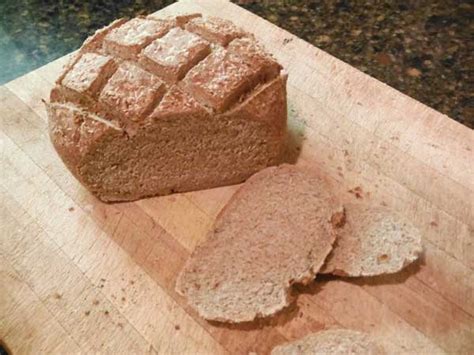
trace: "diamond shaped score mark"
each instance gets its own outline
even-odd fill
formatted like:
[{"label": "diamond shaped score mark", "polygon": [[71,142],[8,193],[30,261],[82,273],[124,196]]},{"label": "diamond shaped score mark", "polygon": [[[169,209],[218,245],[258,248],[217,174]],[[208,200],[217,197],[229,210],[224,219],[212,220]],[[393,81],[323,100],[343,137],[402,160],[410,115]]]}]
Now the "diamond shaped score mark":
[{"label": "diamond shaped score mark", "polygon": [[260,82],[264,82],[277,73],[266,61],[258,60],[254,60],[220,48],[215,51],[196,66],[192,68],[183,80],[183,84],[187,91],[191,93],[200,101],[211,107],[218,112],[223,112],[239,99],[240,96],[254,87]]},{"label": "diamond shaped score mark", "polygon": [[162,20],[162,21],[140,18],[134,18],[121,26],[112,30],[104,39],[104,47],[107,52],[125,59],[135,59],[141,50],[153,40],[166,34],[169,29],[173,27],[173,22]]},{"label": "diamond shaped score mark", "polygon": [[108,56],[104,56],[93,53],[84,53],[77,61],[71,69],[62,80],[61,84],[65,87],[81,94],[87,94],[91,96],[95,95],[116,68],[116,64],[112,58]]},{"label": "diamond shaped score mark", "polygon": [[191,20],[186,24],[185,28],[189,31],[193,32],[201,36],[211,42],[217,43],[223,46],[225,46],[234,39],[242,36],[246,33],[229,21],[224,19],[213,17],[203,18],[199,17]]},{"label": "diamond shaped score mark", "polygon": [[99,97],[99,102],[104,103],[130,120],[135,121],[142,119],[149,112],[153,109],[157,101],[165,94],[165,87],[163,83],[159,78],[148,72],[128,62],[123,62],[103,89]]},{"label": "diamond shaped score mark", "polygon": [[192,67],[209,54],[211,50],[209,42],[194,34],[179,28],[173,28],[164,36],[154,41],[143,50],[140,56],[140,63],[148,70],[156,74],[165,80],[171,83],[181,80],[188,71]]}]

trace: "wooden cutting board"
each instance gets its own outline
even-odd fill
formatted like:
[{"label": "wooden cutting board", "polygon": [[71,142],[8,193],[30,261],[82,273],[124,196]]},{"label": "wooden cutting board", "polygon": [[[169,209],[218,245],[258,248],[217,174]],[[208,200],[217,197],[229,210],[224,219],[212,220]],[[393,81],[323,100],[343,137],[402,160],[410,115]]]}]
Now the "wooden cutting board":
[{"label": "wooden cutting board", "polygon": [[66,169],[51,146],[47,134],[47,118],[41,99],[46,97],[67,58],[63,58],[0,87],[0,142],[1,152],[0,187],[1,282],[0,305],[0,338],[14,354],[31,353],[60,354],[81,352],[186,354],[255,353],[265,354],[275,345],[325,328],[340,327],[366,331],[378,338],[390,353],[436,354],[440,352],[474,354],[474,132],[443,115],[402,94],[245,10],[225,1],[181,1],[159,12],[164,15],[195,11],[228,18],[252,33],[278,58],[288,72],[289,123],[295,156],[300,164],[311,164],[339,183],[341,195],[348,201],[358,199],[387,205],[409,217],[424,233],[424,255],[422,260],[396,275],[363,279],[324,278],[301,290],[294,306],[270,322],[233,327],[209,323],[201,319],[173,289],[177,274],[196,245],[203,240],[216,215],[237,188],[233,186],[112,205],[103,204],[85,191]]}]

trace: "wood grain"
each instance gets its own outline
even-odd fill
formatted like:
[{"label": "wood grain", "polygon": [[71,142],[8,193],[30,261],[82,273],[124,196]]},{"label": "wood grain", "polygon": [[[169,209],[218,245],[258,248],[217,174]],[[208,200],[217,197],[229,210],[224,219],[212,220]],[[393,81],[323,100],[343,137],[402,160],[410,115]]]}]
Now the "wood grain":
[{"label": "wood grain", "polygon": [[203,239],[218,213],[238,187],[233,186],[112,205],[103,204],[88,193],[67,171],[52,147],[47,134],[47,116],[41,100],[46,98],[68,57],[61,58],[0,88],[0,139],[1,159],[0,182],[0,253],[1,258],[0,339],[15,353],[75,353],[79,352],[216,354],[256,352],[263,355],[277,344],[326,328],[341,327],[364,330],[379,338],[389,353],[474,353],[474,135],[473,131],[370,77],[262,19],[226,1],[182,1],[160,11],[163,16],[196,11],[230,19],[254,34],[278,59],[289,73],[288,92],[292,155],[298,155],[297,164],[310,164],[334,182],[343,200],[350,201],[357,198],[348,191],[357,186],[362,189],[362,199],[389,206],[410,218],[424,233],[424,254],[421,261],[396,275],[354,280],[323,277],[308,287],[297,287],[298,299],[290,309],[271,320],[243,326],[226,326],[203,321],[174,290],[176,276],[188,256]]}]

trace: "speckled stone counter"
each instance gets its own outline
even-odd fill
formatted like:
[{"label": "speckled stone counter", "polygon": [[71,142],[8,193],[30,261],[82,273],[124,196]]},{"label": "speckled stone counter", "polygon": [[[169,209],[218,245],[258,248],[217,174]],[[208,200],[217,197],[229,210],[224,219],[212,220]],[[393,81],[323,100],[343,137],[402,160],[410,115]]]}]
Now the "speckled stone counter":
[{"label": "speckled stone counter", "polygon": [[[470,16],[474,10],[474,6],[468,1],[441,0],[375,1],[239,1],[242,6],[293,33],[355,67],[470,127],[474,127],[474,89],[469,77],[473,68],[474,45],[470,38],[473,28]],[[158,10],[175,1],[153,1],[149,0],[125,1],[98,1],[0,0],[0,84],[45,64],[79,47],[87,36],[116,18],[144,14]]]}]

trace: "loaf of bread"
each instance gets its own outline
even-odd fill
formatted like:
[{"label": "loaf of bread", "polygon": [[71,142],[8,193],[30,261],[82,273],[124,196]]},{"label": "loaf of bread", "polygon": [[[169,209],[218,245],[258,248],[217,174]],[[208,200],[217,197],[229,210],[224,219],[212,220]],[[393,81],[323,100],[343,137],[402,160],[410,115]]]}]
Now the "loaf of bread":
[{"label": "loaf of bread", "polygon": [[394,273],[399,271],[407,265],[418,259],[422,252],[421,237],[420,231],[407,220],[393,211],[385,207],[369,205],[362,203],[345,204],[344,226],[339,231],[337,240],[332,251],[321,270],[321,273],[330,273],[342,276],[371,276]]},{"label": "loaf of bread", "polygon": [[251,177],[235,194],[219,215],[205,242],[194,251],[178,278],[176,288],[178,292],[186,297],[189,303],[203,317],[210,320],[230,322],[243,322],[272,315],[289,305],[291,298],[289,293],[292,284],[299,283],[305,284],[312,281],[332,248],[337,233],[331,223],[331,214],[339,209],[338,203],[331,195],[326,182],[302,168],[285,164],[280,166],[267,168]]},{"label": "loaf of bread", "polygon": [[381,355],[385,354],[384,349],[379,345],[367,334],[352,330],[338,329],[327,330],[307,335],[301,339],[277,346],[272,350],[271,355],[347,355],[351,354],[356,355]]},{"label": "loaf of bread", "polygon": [[122,201],[242,182],[254,173],[268,166],[277,164],[281,158],[286,132],[286,77],[281,71],[281,66],[247,33],[227,21],[217,18],[204,18],[197,14],[161,19],[153,16],[135,18],[128,21],[121,19],[98,31],[87,40],[59,77],[47,103],[50,137],[55,148],[70,171],[91,192],[104,201]]}]

